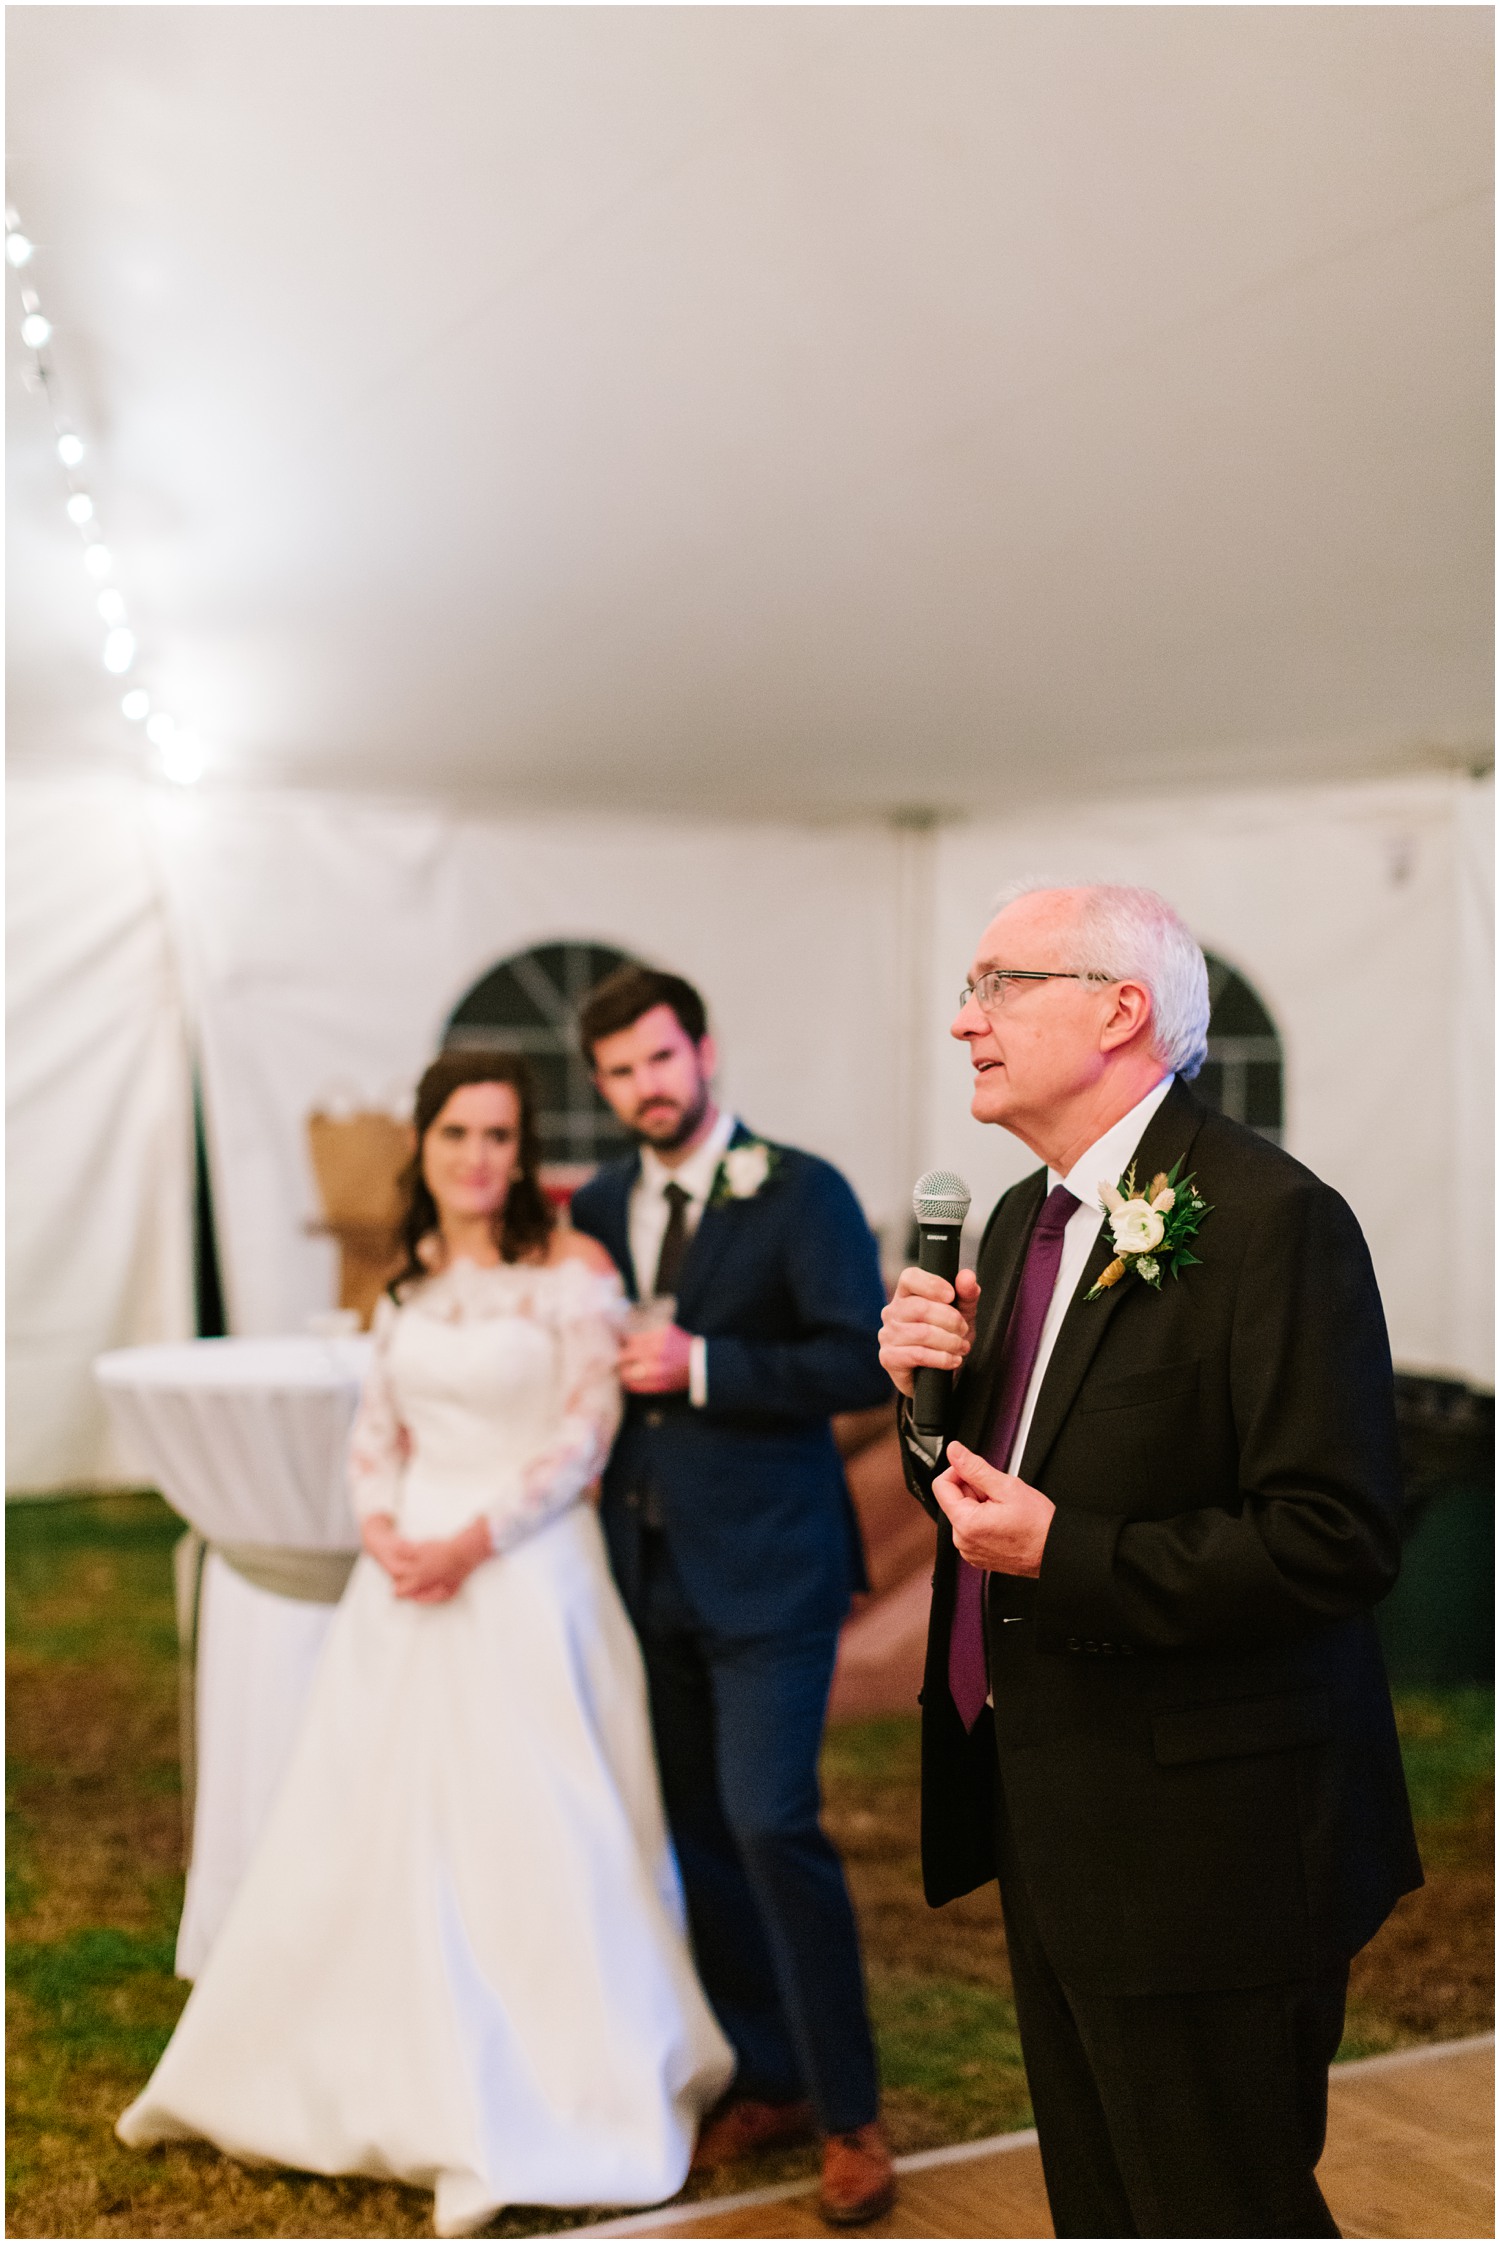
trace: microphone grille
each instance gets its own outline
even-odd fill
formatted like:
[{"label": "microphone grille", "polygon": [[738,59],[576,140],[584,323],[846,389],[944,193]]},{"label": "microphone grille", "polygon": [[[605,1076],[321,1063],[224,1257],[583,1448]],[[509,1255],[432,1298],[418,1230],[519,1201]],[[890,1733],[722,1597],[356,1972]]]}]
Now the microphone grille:
[{"label": "microphone grille", "polygon": [[918,1222],[962,1223],[968,1212],[972,1196],[964,1180],[954,1172],[935,1168],[920,1177],[913,1194],[913,1212]]}]

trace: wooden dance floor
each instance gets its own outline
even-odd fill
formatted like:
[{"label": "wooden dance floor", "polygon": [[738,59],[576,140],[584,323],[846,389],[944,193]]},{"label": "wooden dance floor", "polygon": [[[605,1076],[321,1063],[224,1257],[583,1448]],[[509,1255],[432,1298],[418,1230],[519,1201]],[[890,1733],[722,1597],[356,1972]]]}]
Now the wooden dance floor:
[{"label": "wooden dance floor", "polygon": [[[1337,2067],[1332,2077],[1328,2144],[1319,2177],[1332,2211],[1346,2237],[1447,2238],[1494,2236],[1494,2036],[1474,2040],[1424,2047]],[[1024,2134],[901,2159],[901,2194],[891,2216],[853,2234],[889,2238],[1046,2238],[1051,2234],[1034,2135]],[[804,2183],[629,2218],[570,2233],[576,2236],[792,2238],[834,2235],[816,2214],[814,2193]]]}]

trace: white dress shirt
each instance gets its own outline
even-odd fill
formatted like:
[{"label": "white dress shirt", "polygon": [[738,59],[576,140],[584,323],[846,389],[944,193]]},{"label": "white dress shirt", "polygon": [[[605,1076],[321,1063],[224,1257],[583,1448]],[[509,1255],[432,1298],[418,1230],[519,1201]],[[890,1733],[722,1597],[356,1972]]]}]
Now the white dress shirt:
[{"label": "white dress shirt", "polygon": [[1148,1124],[1166,1096],[1174,1079],[1170,1073],[1080,1157],[1065,1177],[1049,1168],[1047,1178],[1048,1191],[1064,1184],[1081,1203],[1064,1230],[1060,1262],[1007,1468],[1016,1473],[1025,1449],[1040,1390],[1061,1326],[1105,1219],[1099,1192],[1101,1183],[1113,1185],[1129,1167]]},{"label": "white dress shirt", "polygon": [[[721,1111],[706,1138],[679,1165],[669,1168],[649,1145],[642,1145],[640,1173],[631,1193],[628,1218],[628,1236],[638,1298],[649,1303],[671,1211],[664,1193],[668,1184],[676,1184],[688,1197],[683,1213],[688,1239],[695,1233],[723,1157],[736,1128],[738,1119],[731,1113]],[[689,1399],[699,1409],[707,1404],[707,1344],[703,1336],[694,1336],[690,1347]]]}]

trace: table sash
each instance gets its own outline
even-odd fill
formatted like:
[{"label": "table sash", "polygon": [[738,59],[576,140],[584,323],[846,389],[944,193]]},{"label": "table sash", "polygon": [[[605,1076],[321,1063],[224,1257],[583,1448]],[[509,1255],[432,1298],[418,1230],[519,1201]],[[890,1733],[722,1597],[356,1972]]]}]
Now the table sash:
[{"label": "table sash", "polygon": [[198,1633],[204,1564],[210,1549],[251,1585],[280,1597],[327,1605],[339,1602],[358,1556],[357,1552],[209,1541],[191,1528],[174,1545],[173,1560],[175,1605],[179,1647],[179,1725],[185,1867],[191,1864],[197,1776],[196,1687]]}]

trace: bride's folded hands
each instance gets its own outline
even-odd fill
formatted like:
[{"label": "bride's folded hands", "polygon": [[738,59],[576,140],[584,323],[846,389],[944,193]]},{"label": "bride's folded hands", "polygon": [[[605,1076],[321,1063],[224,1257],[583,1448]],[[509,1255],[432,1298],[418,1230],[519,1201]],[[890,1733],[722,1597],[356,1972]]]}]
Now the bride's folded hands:
[{"label": "bride's folded hands", "polygon": [[481,1515],[452,1537],[415,1541],[401,1536],[390,1513],[368,1515],[361,1528],[364,1548],[390,1576],[398,1597],[429,1604],[445,1602],[452,1597],[475,1568],[494,1553],[488,1521]]}]

